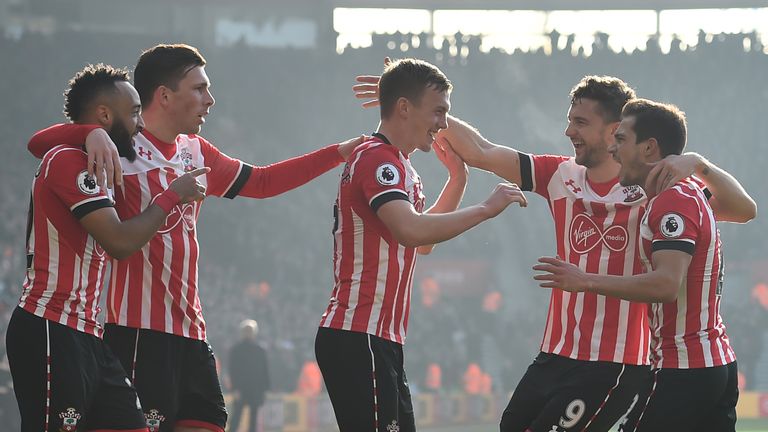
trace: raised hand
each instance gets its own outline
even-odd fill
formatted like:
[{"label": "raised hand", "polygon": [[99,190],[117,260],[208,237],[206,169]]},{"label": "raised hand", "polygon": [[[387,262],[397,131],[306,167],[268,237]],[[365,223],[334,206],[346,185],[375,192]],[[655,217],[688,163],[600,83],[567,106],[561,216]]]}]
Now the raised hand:
[{"label": "raised hand", "polygon": [[97,128],[90,132],[86,138],[85,145],[87,156],[88,175],[96,179],[98,185],[103,188],[106,187],[113,190],[114,185],[122,185],[122,172],[119,153],[117,148],[105,130],[101,128]]},{"label": "raised hand", "polygon": [[[379,89],[378,85],[380,80],[380,76],[368,75],[356,76],[356,80],[359,84],[353,85],[353,90],[357,99],[366,99],[366,101],[362,103],[362,108],[369,108],[379,106]],[[385,67],[391,63],[391,59],[389,57],[385,57],[384,62]]]},{"label": "raised hand", "polygon": [[468,168],[466,164],[453,149],[448,141],[444,138],[438,138],[433,142],[432,147],[438,159],[446,168],[451,176],[452,177],[457,177],[463,175],[465,178],[468,174]]},{"label": "raised hand", "polygon": [[482,204],[489,212],[491,218],[496,216],[502,212],[506,207],[513,203],[518,203],[520,207],[527,207],[527,200],[524,194],[516,184],[504,182],[497,185],[491,195]]},{"label": "raised hand", "polygon": [[180,203],[182,204],[194,201],[202,201],[205,197],[206,187],[197,181],[197,177],[210,172],[210,167],[202,167],[189,172],[173,180],[169,186],[169,189],[173,190],[180,197]]}]

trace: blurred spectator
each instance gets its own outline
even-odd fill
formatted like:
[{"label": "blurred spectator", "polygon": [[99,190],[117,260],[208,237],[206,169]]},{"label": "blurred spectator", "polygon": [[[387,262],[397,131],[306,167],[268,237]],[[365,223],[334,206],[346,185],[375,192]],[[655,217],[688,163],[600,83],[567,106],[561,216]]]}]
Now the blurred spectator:
[{"label": "blurred spectator", "polygon": [[250,413],[247,431],[253,432],[257,431],[259,407],[264,403],[266,393],[270,388],[266,351],[255,341],[258,333],[258,323],[253,320],[244,320],[241,324],[241,340],[231,348],[229,355],[229,374],[233,389],[236,395],[232,409],[231,425],[236,431],[239,426],[244,407],[248,407]]}]

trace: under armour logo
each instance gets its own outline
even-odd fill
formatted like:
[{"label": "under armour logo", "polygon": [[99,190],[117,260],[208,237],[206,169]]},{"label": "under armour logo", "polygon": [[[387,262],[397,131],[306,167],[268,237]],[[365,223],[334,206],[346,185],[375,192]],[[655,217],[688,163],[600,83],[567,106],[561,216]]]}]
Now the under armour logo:
[{"label": "under armour logo", "polygon": [[138,154],[142,157],[147,159],[148,160],[152,160],[152,155],[151,151],[147,150],[145,150],[143,146],[139,146],[139,149]]},{"label": "under armour logo", "polygon": [[571,188],[574,193],[577,193],[582,191],[583,190],[579,187],[575,185],[575,181],[573,179],[569,179],[569,181],[565,182],[565,185]]}]

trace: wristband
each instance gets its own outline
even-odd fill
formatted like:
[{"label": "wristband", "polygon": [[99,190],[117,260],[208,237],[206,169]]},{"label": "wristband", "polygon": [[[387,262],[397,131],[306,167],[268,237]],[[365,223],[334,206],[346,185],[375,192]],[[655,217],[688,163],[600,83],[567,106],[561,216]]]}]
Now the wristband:
[{"label": "wristband", "polygon": [[181,200],[179,196],[176,192],[169,188],[157,196],[153,203],[157,205],[167,213],[170,213],[172,210]]}]

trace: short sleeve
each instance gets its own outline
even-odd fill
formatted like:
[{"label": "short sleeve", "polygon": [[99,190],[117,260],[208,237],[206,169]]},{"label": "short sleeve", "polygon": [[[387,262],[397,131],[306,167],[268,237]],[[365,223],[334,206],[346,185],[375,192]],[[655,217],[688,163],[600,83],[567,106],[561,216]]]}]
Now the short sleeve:
[{"label": "short sleeve", "polygon": [[695,198],[684,194],[673,188],[663,192],[655,198],[651,206],[648,218],[648,225],[653,234],[652,243],[652,250],[679,250],[692,255],[700,232],[701,221],[699,204]]},{"label": "short sleeve", "polygon": [[113,206],[113,202],[104,190],[100,188],[94,179],[87,174],[87,155],[79,149],[63,149],[52,155],[45,172],[40,172],[44,177],[45,186],[54,194],[68,207],[75,217],[79,219],[98,209]]},{"label": "short sleeve", "polygon": [[570,159],[570,157],[554,155],[532,155],[519,152],[520,167],[522,184],[520,186],[523,191],[531,191],[543,196],[548,197],[547,186],[550,180],[557,170],[560,164]]},{"label": "short sleeve", "polygon": [[408,201],[408,194],[405,188],[405,170],[403,165],[396,155],[387,150],[374,150],[365,152],[355,167],[354,177],[353,181],[359,184],[364,197],[374,212],[387,202],[400,199]]}]

